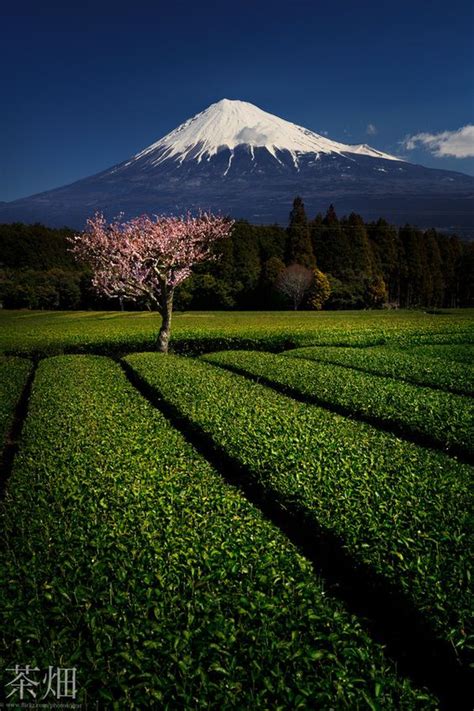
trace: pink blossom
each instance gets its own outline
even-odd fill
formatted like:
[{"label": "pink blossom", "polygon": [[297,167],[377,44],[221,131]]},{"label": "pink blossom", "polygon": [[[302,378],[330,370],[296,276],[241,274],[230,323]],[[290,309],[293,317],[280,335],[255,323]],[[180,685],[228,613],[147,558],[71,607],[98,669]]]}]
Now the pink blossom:
[{"label": "pink blossom", "polygon": [[145,296],[159,305],[165,291],[173,290],[191,274],[193,265],[212,258],[214,244],[229,235],[234,222],[208,213],[194,217],[189,214],[183,217],[154,216],[154,220],[145,214],[124,223],[114,222],[108,224],[102,214],[98,213],[88,220],[86,232],[72,236],[72,251],[78,259],[89,264],[93,273],[93,284],[98,291],[110,297],[120,296],[133,300]]},{"label": "pink blossom", "polygon": [[109,297],[120,297],[132,300],[143,298],[155,304],[163,317],[163,321],[158,340],[158,348],[167,352],[174,290],[191,274],[193,265],[213,258],[213,247],[215,243],[229,236],[234,221],[204,212],[195,217],[189,215],[180,217],[158,216],[150,217],[145,215],[123,222],[116,221],[109,224],[100,212],[87,221],[87,228],[83,233],[74,235],[71,239],[71,250],[77,259],[88,264],[93,272],[92,282],[97,291]]}]

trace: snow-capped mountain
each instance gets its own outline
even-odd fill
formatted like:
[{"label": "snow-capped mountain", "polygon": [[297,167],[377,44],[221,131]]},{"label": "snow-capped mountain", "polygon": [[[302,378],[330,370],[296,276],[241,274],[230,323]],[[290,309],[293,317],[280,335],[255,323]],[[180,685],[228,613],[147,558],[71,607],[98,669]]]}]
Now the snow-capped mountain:
[{"label": "snow-capped mountain", "polygon": [[379,152],[366,145],[351,146],[335,142],[309,130],[268,113],[247,102],[223,99],[187,121],[158,141],[136,155],[124,167],[138,161],[155,167],[172,158],[180,164],[187,159],[195,160],[199,163],[204,159],[208,160],[224,149],[230,149],[229,161],[225,173],[229,173],[235,149],[240,146],[246,146],[252,160],[255,161],[255,148],[265,148],[277,162],[281,162],[278,153],[285,152],[290,154],[295,167],[298,168],[299,156],[306,154],[340,154],[350,153],[394,160],[400,160],[392,156]]},{"label": "snow-capped mountain", "polygon": [[208,209],[257,222],[286,222],[293,198],[298,194],[304,198],[309,214],[324,211],[331,201],[340,214],[355,210],[369,220],[383,216],[396,223],[412,222],[423,226],[472,228],[474,234],[474,178],[457,172],[430,169],[415,165],[366,145],[349,145],[337,142],[266,112],[248,102],[223,99],[207,108],[128,160],[101,173],[60,188],[9,203],[0,204],[0,221],[40,221],[50,225],[65,224],[80,228],[87,217],[99,209],[110,218],[122,212],[128,217],[142,213],[179,213],[187,210]]}]

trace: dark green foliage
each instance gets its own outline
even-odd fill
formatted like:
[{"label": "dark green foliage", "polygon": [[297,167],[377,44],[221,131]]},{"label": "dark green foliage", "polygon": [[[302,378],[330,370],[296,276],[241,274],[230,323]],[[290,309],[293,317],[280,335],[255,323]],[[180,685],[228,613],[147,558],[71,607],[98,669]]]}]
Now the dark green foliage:
[{"label": "dark green foliage", "polygon": [[375,259],[369,239],[366,226],[361,216],[355,213],[351,213],[348,218],[341,221],[341,227],[343,231],[347,236],[347,240],[350,246],[349,253],[350,251],[350,268],[355,277],[365,279],[373,277],[375,269]]},{"label": "dark green foliage", "polygon": [[[462,290],[464,255],[472,251],[472,245],[464,245],[455,237],[448,238],[438,234],[437,233],[436,238],[443,266],[443,282],[444,290],[443,305],[447,307],[454,307],[461,303],[468,305],[473,302],[474,294],[471,293],[470,298],[464,300],[466,294],[462,294]],[[471,264],[469,271],[474,273],[474,265]],[[461,302],[461,293],[464,299]],[[470,278],[472,282],[472,273]]]},{"label": "dark green foliage", "polygon": [[343,231],[340,223],[333,206],[331,204],[324,218],[319,215],[311,225],[311,233],[314,252],[317,257],[317,264],[319,269],[335,278],[345,281],[352,270],[351,259],[351,249],[347,231]]},{"label": "dark green foliage", "polygon": [[[192,312],[174,313],[171,346],[176,353],[196,354],[223,349],[242,348],[256,350],[280,351],[307,346],[375,346],[385,344],[410,346],[428,344],[474,343],[473,311],[460,310],[441,315],[429,314],[418,311],[384,310],[380,311],[324,312],[278,312],[272,311]],[[34,356],[56,355],[62,353],[91,353],[113,355],[153,349],[161,317],[155,312],[130,313],[110,312],[28,312],[0,310],[0,352],[13,355]],[[457,382],[463,382],[464,377],[455,373],[447,380],[455,387]],[[394,358],[392,367],[396,372],[397,364]],[[413,368],[407,365],[408,375]]]},{"label": "dark green foliage", "polygon": [[262,303],[266,303],[271,308],[278,308],[282,309],[286,307],[286,301],[284,296],[277,289],[278,278],[285,269],[285,264],[283,260],[277,256],[273,256],[263,262],[261,276],[258,291],[258,300]]},{"label": "dark green foliage", "polygon": [[350,277],[343,279],[339,279],[329,274],[327,275],[330,286],[330,296],[326,304],[327,310],[359,310],[367,307],[367,283],[363,278]]},{"label": "dark green foliage", "polygon": [[193,309],[209,309],[209,308],[226,310],[235,307],[235,291],[227,281],[218,279],[211,274],[194,274],[177,289],[174,301],[174,306],[175,310],[188,310],[192,303]]},{"label": "dark green foliage", "polygon": [[0,286],[0,297],[5,308],[12,309],[24,308],[35,309],[58,309],[63,310],[80,308],[82,298],[81,287],[83,275],[76,271],[67,271],[56,268],[45,271],[38,271],[33,269],[14,271],[4,275],[4,279]]},{"label": "dark green foliage", "polygon": [[381,219],[373,223],[365,224],[360,216],[353,213],[347,218],[338,219],[334,209],[331,205],[326,216],[318,215],[310,224],[313,249],[317,257],[318,267],[329,276],[332,286],[332,293],[326,308],[356,308],[373,307],[370,290],[366,286],[382,278],[387,290],[386,300],[390,305],[399,307],[436,306],[468,306],[474,301],[474,248],[472,244],[460,242],[458,238],[441,235],[434,230],[422,231],[408,225],[398,230]]},{"label": "dark green foliage", "polygon": [[427,280],[426,291],[424,295],[424,304],[430,306],[439,306],[443,305],[444,289],[441,253],[437,242],[435,230],[427,230],[424,235],[424,243],[426,254],[426,262]]},{"label": "dark green foliage", "polygon": [[[212,468],[129,383],[117,363],[99,357],[67,356],[41,362],[35,379],[23,444],[2,506],[0,526],[4,543],[0,548],[1,670],[25,660],[32,667],[77,667],[80,708],[135,709],[358,709],[436,709],[436,701],[398,676],[379,645],[372,642],[354,617],[326,593],[308,561],[233,487],[227,486]],[[161,361],[153,361],[153,369],[161,370]]]},{"label": "dark green foliage", "polygon": [[19,401],[31,371],[32,365],[30,361],[23,358],[7,357],[2,356],[0,359],[0,451],[3,449],[7,435],[12,424],[15,410]]},{"label": "dark green foliage", "polygon": [[261,279],[262,285],[266,288],[270,288],[274,286],[280,273],[285,269],[285,263],[278,257],[274,256],[266,260],[263,264]]},{"label": "dark green foliage", "polygon": [[401,302],[408,307],[419,306],[423,304],[429,290],[429,276],[427,270],[426,250],[424,250],[423,233],[419,230],[413,227],[407,225],[400,230],[400,237],[402,257],[401,280]]},{"label": "dark green foliage", "polygon": [[49,228],[40,224],[28,225],[19,223],[0,224],[0,266],[12,269],[32,269],[42,271],[46,271],[57,268],[69,271],[77,270],[77,264],[68,250],[67,238],[75,233],[71,230],[66,228],[60,229]]},{"label": "dark green foliage", "polygon": [[[99,308],[118,308],[118,301],[99,297],[91,288],[89,271],[77,264],[70,253],[68,239],[74,232],[68,228],[56,229],[38,225],[15,224],[0,224],[0,303],[4,308],[55,309]],[[127,304],[127,308],[145,308],[144,303],[136,305]]]},{"label": "dark green foliage", "polygon": [[421,387],[327,363],[287,358],[277,355],[247,351],[226,351],[203,356],[205,360],[243,373],[262,378],[279,386],[290,394],[296,394],[320,404],[333,406],[351,415],[359,416],[412,437],[431,442],[443,449],[461,452],[470,457],[474,456],[474,403],[471,398]]},{"label": "dark green foliage", "polygon": [[[175,297],[177,309],[283,309],[286,302],[277,295],[275,283],[281,265],[297,264],[321,270],[330,280],[332,293],[324,309],[349,309],[378,308],[386,303],[392,307],[453,307],[474,305],[474,244],[462,243],[456,236],[448,237],[433,230],[422,231],[408,225],[399,230],[382,219],[367,224],[355,213],[339,219],[332,204],[324,217],[321,213],[309,221],[301,198],[296,198],[287,230],[277,225],[252,225],[245,221],[237,221],[231,238],[216,246],[216,260],[196,267],[194,276],[178,288]],[[117,300],[99,299],[90,287],[90,276],[74,262],[68,250],[67,238],[71,230],[55,230],[39,225],[0,225],[0,301],[8,308],[120,308]],[[374,304],[372,285],[380,283],[385,282],[386,294],[382,302],[380,289]],[[57,284],[59,270],[71,286],[65,289],[70,294],[64,296]],[[145,302],[123,303],[125,310],[141,310],[149,307]]]},{"label": "dark green foliage", "polygon": [[256,308],[260,305],[275,305],[274,296],[268,288],[267,275],[264,271],[264,264],[270,260],[280,260],[284,254],[285,234],[284,230],[277,226],[254,226],[242,220],[235,224],[231,238],[220,243],[216,248],[216,261],[198,266],[189,285],[186,281],[177,289],[177,304],[181,303],[181,293],[191,295],[186,304],[186,308],[203,309]]},{"label": "dark green foliage", "polygon": [[293,208],[290,214],[289,225],[287,231],[287,240],[286,263],[289,265],[298,264],[307,268],[314,268],[316,264],[310,233],[308,222],[303,202],[300,197],[296,197],[293,203]]},{"label": "dark green foliage", "polygon": [[378,221],[367,225],[368,234],[373,251],[375,262],[375,271],[383,280],[386,285],[388,292],[388,301],[391,303],[400,303],[400,243],[397,229],[389,224],[383,219],[379,219]]},{"label": "dark green foliage", "polygon": [[[474,364],[474,344],[464,344],[454,345],[452,344],[447,346],[439,345],[432,345],[416,346],[404,348],[404,352],[416,357],[421,356],[426,356],[430,358],[440,358],[450,364],[458,362],[470,366],[467,370],[471,370]],[[459,376],[459,369],[457,373]],[[473,377],[474,380],[474,372]]]},{"label": "dark green foliage", "polygon": [[474,242],[472,242],[463,246],[461,256],[458,264],[459,282],[459,303],[469,305],[474,304]]},{"label": "dark green foliage", "polygon": [[303,404],[249,380],[206,363],[176,356],[161,357],[155,354],[131,355],[126,361],[158,394],[209,436],[282,503],[299,509],[301,514],[340,539],[353,560],[367,565],[405,593],[444,639],[451,640],[460,654],[467,656],[472,647],[470,579],[473,556],[470,488],[473,470],[444,454],[428,450],[316,406]]},{"label": "dark green foliage", "polygon": [[313,247],[317,255],[318,267],[328,276],[331,287],[331,294],[325,308],[334,309],[357,309],[375,306],[366,286],[379,277],[373,246],[369,240],[367,227],[359,215],[351,213],[348,218],[339,219],[332,204],[324,217],[317,215],[311,226]]},{"label": "dark green foliage", "polygon": [[320,361],[336,364],[425,386],[430,386],[461,394],[474,395],[474,367],[453,362],[447,367],[444,360],[423,356],[423,349],[420,354],[398,349],[378,348],[357,349],[349,348],[318,347],[292,350],[285,354],[293,358],[300,358]]}]

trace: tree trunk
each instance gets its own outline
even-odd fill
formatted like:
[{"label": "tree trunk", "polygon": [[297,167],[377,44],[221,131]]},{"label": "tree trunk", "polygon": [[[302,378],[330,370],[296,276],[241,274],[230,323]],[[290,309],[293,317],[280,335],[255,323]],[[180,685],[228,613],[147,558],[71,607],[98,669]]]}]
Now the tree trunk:
[{"label": "tree trunk", "polygon": [[162,324],[158,335],[157,344],[157,348],[158,352],[167,353],[168,349],[170,334],[174,289],[170,290],[164,289],[163,302],[160,307],[160,311],[162,318]]}]

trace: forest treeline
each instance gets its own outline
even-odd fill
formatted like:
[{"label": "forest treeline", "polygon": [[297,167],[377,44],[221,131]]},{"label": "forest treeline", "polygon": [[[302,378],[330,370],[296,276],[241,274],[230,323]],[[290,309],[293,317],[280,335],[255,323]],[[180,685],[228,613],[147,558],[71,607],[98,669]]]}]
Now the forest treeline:
[{"label": "forest treeline", "polygon": [[[349,309],[390,307],[397,308],[474,306],[474,243],[461,241],[458,237],[442,234],[433,229],[423,231],[411,225],[396,228],[382,219],[368,223],[355,213],[339,218],[333,206],[313,219],[307,217],[302,199],[296,197],[287,229],[277,225],[253,225],[242,220],[236,223],[231,238],[219,244],[216,260],[196,267],[193,275],[176,290],[175,309],[272,309],[293,308],[295,302],[281,284],[292,276],[290,266],[296,265],[318,277],[313,287],[308,289],[308,298],[301,298],[297,304],[302,308]],[[0,302],[4,308],[59,309],[88,309],[119,308],[117,302],[98,297],[92,288],[89,272],[76,263],[68,250],[67,238],[73,234],[72,230],[16,223],[0,225]],[[325,285],[323,299],[313,297],[322,278]],[[121,307],[128,309],[145,308],[147,304],[122,303]]]}]

